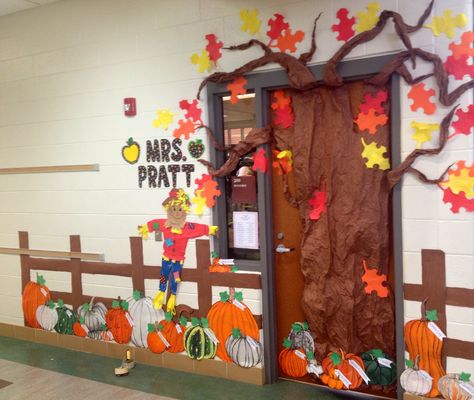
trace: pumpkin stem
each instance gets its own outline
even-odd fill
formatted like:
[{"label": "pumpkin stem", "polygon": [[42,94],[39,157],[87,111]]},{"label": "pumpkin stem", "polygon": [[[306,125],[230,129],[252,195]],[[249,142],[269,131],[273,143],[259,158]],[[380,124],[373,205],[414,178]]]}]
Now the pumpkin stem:
[{"label": "pumpkin stem", "polygon": [[340,349],[341,356],[341,360],[344,361],[345,359],[345,355],[342,349],[340,347],[339,351]]},{"label": "pumpkin stem", "polygon": [[96,296],[92,296],[91,301],[90,299],[89,306],[90,310],[92,310],[93,305],[95,297]]},{"label": "pumpkin stem", "polygon": [[429,296],[422,301],[421,308],[421,319],[422,321],[426,321],[426,304],[429,298]]},{"label": "pumpkin stem", "polygon": [[419,365],[420,355],[418,354],[415,358],[414,363],[413,370],[418,371],[419,369]]},{"label": "pumpkin stem", "polygon": [[158,325],[159,325],[158,321],[155,321],[155,325],[154,323],[155,327],[155,331],[158,332],[159,330]]}]

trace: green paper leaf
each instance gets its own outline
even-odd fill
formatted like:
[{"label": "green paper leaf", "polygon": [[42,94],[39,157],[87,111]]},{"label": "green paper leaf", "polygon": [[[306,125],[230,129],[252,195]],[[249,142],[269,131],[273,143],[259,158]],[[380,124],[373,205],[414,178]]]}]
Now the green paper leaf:
[{"label": "green paper leaf", "polygon": [[229,296],[230,297],[228,292],[224,291],[219,293],[220,297],[220,301],[225,302],[227,302],[229,300]]},{"label": "green paper leaf", "polygon": [[123,310],[126,311],[128,310],[128,307],[129,305],[127,301],[123,300],[120,304]]},{"label": "green paper leaf", "polygon": [[180,324],[185,327],[186,327],[188,321],[187,320],[184,316],[181,316],[179,319]]},{"label": "green paper leaf", "polygon": [[292,324],[292,331],[296,333],[300,332],[302,329],[301,325],[299,323],[296,323]]},{"label": "green paper leaf", "polygon": [[159,224],[157,223],[153,223],[153,230],[158,230],[159,228]]},{"label": "green paper leaf", "polygon": [[133,299],[137,301],[141,299],[141,294],[140,290],[134,290],[133,293]]},{"label": "green paper leaf", "polygon": [[459,379],[464,382],[469,382],[470,380],[471,375],[470,373],[462,372],[461,371],[460,377]]},{"label": "green paper leaf", "polygon": [[134,141],[132,137],[131,137],[127,140],[127,144],[129,145],[132,145]]},{"label": "green paper leaf", "polygon": [[413,368],[414,364],[412,360],[408,359],[405,359],[405,364],[407,368]]},{"label": "green paper leaf", "polygon": [[374,349],[369,352],[376,358],[381,358],[385,357],[385,356],[384,352],[380,349]]},{"label": "green paper leaf", "polygon": [[209,323],[207,318],[201,318],[201,323],[203,328],[209,328]]},{"label": "green paper leaf", "polygon": [[55,304],[54,302],[50,300],[50,301],[47,302],[47,304],[50,309],[54,309],[55,308]]},{"label": "green paper leaf", "polygon": [[283,342],[283,346],[288,349],[291,348],[292,344],[291,340],[287,338],[285,338]]},{"label": "green paper leaf", "polygon": [[112,308],[116,309],[120,307],[120,302],[117,300],[113,300],[112,303]]},{"label": "green paper leaf", "polygon": [[40,286],[44,286],[46,282],[43,276],[42,275],[38,275],[37,278],[37,282]]},{"label": "green paper leaf", "polygon": [[169,322],[172,321],[173,315],[171,312],[165,312],[165,320]]},{"label": "green paper leaf", "polygon": [[79,319],[79,321],[81,325],[84,324],[85,324],[85,319],[82,315]]},{"label": "green paper leaf", "polygon": [[211,258],[216,259],[214,258],[218,258],[218,253],[216,251],[212,251],[211,254]]},{"label": "green paper leaf", "polygon": [[197,139],[196,142],[196,144],[201,144],[202,142],[202,140],[201,139]]},{"label": "green paper leaf", "polygon": [[329,357],[332,361],[334,366],[338,366],[341,362],[341,357],[339,353],[335,352],[333,352]]},{"label": "green paper leaf", "polygon": [[234,264],[231,268],[231,272],[235,273],[236,272],[238,271],[238,267],[235,265]]},{"label": "green paper leaf", "polygon": [[102,331],[107,331],[107,325],[103,323],[102,322],[100,329]]},{"label": "green paper leaf", "polygon": [[59,308],[65,307],[64,306],[64,301],[62,299],[58,299],[57,304]]},{"label": "green paper leaf", "polygon": [[200,322],[198,318],[194,317],[192,317],[191,320],[192,326],[199,326],[200,324]]},{"label": "green paper leaf", "polygon": [[152,323],[148,323],[147,325],[147,329],[149,333],[151,333],[155,331],[155,325]]},{"label": "green paper leaf", "polygon": [[431,322],[436,321],[438,321],[437,310],[435,309],[431,310],[427,310],[426,313],[426,319]]},{"label": "green paper leaf", "polygon": [[162,329],[164,328],[162,324],[160,324],[162,323],[158,324],[158,331],[164,330]]},{"label": "green paper leaf", "polygon": [[238,328],[233,328],[232,331],[232,335],[233,339],[237,339],[241,337],[240,329]]},{"label": "green paper leaf", "polygon": [[310,351],[309,350],[306,354],[307,359],[309,360],[313,360],[315,358],[314,356],[314,352]]},{"label": "green paper leaf", "polygon": [[242,302],[243,300],[243,296],[242,292],[235,292],[234,297],[237,301]]},{"label": "green paper leaf", "polygon": [[[89,303],[85,303],[82,305],[82,309],[87,312],[88,311],[90,311],[90,305]],[[113,306],[113,301],[112,303],[112,308]]]},{"label": "green paper leaf", "polygon": [[304,321],[303,324],[303,329],[305,330],[309,330],[309,325],[307,321]]}]

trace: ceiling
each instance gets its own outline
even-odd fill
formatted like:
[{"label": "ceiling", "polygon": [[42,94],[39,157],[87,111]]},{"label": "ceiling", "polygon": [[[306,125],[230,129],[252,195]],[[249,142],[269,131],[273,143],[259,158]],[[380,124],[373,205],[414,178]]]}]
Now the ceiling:
[{"label": "ceiling", "polygon": [[58,1],[59,0],[0,0],[0,16],[6,15],[25,10],[31,8],[51,3]]}]

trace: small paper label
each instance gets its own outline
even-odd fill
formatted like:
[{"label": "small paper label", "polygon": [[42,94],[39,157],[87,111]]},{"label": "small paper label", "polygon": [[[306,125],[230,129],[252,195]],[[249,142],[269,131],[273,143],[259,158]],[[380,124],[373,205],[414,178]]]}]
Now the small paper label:
[{"label": "small paper label", "polygon": [[234,259],[220,259],[219,262],[220,265],[234,265]]},{"label": "small paper label", "polygon": [[114,340],[114,338],[111,331],[106,331],[106,335],[109,339],[110,340]]},{"label": "small paper label", "polygon": [[258,342],[254,341],[256,340],[249,336],[248,337],[247,335],[246,340],[253,349],[257,349],[259,346]]},{"label": "small paper label", "polygon": [[245,307],[242,303],[235,299],[233,300],[233,304],[239,308],[239,309],[244,310],[245,308]]},{"label": "small paper label", "polygon": [[175,324],[175,327],[178,334],[181,334],[182,333],[182,329],[180,325],[181,324]]},{"label": "small paper label", "polygon": [[204,331],[211,341],[215,344],[219,343],[218,339],[217,338],[212,331],[208,328],[204,328]]},{"label": "small paper label", "polygon": [[134,325],[134,324],[133,320],[128,312],[125,313],[127,314],[125,314],[128,321],[131,327],[135,326]]},{"label": "small paper label", "polygon": [[392,363],[392,361],[388,359],[382,357],[378,357],[377,360],[379,364],[390,368]]},{"label": "small paper label", "polygon": [[357,372],[367,385],[370,380],[370,379],[366,374],[365,372],[356,361],[355,361],[351,359],[350,358],[349,363]]},{"label": "small paper label", "polygon": [[336,369],[335,368],[335,373],[342,382],[345,387],[348,388],[353,384],[351,382],[340,370]]},{"label": "small paper label", "polygon": [[89,332],[89,330],[85,324],[81,324],[82,329],[86,332],[87,335]]},{"label": "small paper label", "polygon": [[461,382],[459,385],[461,388],[471,396],[474,396],[474,387],[468,382]]},{"label": "small paper label", "polygon": [[442,341],[446,336],[442,331],[437,325],[437,324],[431,321],[431,322],[428,323],[428,328],[436,335],[438,339]]},{"label": "small paper label", "polygon": [[319,377],[323,372],[323,370],[321,366],[312,364],[309,364],[307,368],[308,373],[312,373],[315,374]]},{"label": "small paper label", "polygon": [[294,353],[300,358],[304,360],[306,359],[306,355],[302,352],[298,350],[294,350]]},{"label": "small paper label", "polygon": [[166,339],[161,332],[158,331],[158,335],[167,348],[171,346],[170,345],[169,343]]},{"label": "small paper label", "polygon": [[431,380],[433,379],[427,372],[423,370],[419,370],[419,374],[420,374],[425,378]]},{"label": "small paper label", "polygon": [[44,297],[47,297],[48,295],[47,291],[42,287],[40,290]]}]

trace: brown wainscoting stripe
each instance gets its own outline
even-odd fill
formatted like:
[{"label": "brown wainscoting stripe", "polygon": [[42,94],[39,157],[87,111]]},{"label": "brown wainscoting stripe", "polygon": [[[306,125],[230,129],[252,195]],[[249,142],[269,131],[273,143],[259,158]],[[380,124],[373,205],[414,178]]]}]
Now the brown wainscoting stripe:
[{"label": "brown wainscoting stripe", "polygon": [[446,354],[451,357],[474,360],[474,342],[471,342],[450,338],[445,339]]}]

